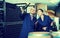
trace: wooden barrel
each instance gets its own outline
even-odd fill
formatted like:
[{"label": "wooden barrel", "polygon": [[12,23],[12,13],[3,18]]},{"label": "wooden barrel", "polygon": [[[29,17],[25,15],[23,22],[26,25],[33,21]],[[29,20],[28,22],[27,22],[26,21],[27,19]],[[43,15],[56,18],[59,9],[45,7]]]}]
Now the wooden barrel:
[{"label": "wooden barrel", "polygon": [[30,34],[29,32],[28,38],[51,38],[49,34],[49,32],[31,32]]}]

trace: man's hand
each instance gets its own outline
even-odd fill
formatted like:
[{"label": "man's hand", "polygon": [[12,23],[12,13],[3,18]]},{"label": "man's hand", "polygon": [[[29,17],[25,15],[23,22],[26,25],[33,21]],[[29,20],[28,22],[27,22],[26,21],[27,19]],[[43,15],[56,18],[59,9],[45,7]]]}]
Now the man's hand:
[{"label": "man's hand", "polygon": [[44,30],[45,30],[48,28],[46,27],[41,28]]},{"label": "man's hand", "polygon": [[36,27],[38,25],[38,21],[36,21],[35,24]]}]

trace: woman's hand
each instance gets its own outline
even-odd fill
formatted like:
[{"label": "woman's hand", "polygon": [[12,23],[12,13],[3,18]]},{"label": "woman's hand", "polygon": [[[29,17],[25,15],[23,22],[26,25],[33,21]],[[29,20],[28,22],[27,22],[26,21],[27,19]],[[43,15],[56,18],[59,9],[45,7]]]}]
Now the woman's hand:
[{"label": "woman's hand", "polygon": [[55,23],[56,22],[51,22],[51,26],[53,26]]},{"label": "woman's hand", "polygon": [[48,28],[46,27],[41,28],[44,30],[45,30]]}]

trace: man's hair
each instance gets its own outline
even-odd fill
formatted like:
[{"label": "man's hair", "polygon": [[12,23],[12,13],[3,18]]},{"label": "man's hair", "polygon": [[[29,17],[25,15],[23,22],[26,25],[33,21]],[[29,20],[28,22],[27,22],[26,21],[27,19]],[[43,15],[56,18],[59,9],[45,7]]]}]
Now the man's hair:
[{"label": "man's hair", "polygon": [[37,9],[40,10],[43,12],[43,9]]}]

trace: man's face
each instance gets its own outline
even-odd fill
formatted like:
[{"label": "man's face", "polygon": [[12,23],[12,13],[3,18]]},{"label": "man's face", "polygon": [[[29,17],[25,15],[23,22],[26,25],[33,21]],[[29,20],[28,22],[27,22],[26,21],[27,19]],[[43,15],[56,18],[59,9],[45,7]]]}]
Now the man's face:
[{"label": "man's face", "polygon": [[36,13],[36,9],[35,8],[31,8],[30,11],[31,14],[35,14]]}]

